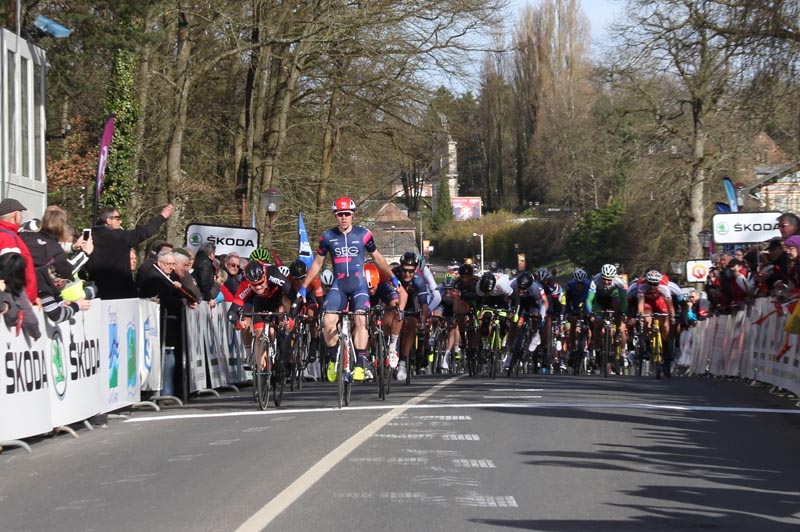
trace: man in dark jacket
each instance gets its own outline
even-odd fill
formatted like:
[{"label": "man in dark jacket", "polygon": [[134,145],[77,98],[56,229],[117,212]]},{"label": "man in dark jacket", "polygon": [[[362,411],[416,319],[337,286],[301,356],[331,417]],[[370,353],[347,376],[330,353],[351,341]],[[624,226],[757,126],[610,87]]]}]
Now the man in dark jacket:
[{"label": "man in dark jacket", "polygon": [[215,305],[215,297],[219,291],[214,289],[214,285],[215,269],[213,263],[215,256],[215,248],[214,244],[210,242],[206,242],[199,247],[194,260],[194,267],[192,274],[200,291],[203,300],[208,302],[211,308]]},{"label": "man in dark jacket", "polygon": [[97,286],[99,298],[107,299],[138,298],[138,292],[133,280],[130,263],[130,249],[152,236],[170,216],[173,210],[172,204],[168,204],[163,210],[146,224],[130,230],[122,230],[119,210],[113,207],[104,207],[100,210],[97,221],[98,225],[92,228],[92,235],[94,242],[94,250],[87,265],[87,271]]}]

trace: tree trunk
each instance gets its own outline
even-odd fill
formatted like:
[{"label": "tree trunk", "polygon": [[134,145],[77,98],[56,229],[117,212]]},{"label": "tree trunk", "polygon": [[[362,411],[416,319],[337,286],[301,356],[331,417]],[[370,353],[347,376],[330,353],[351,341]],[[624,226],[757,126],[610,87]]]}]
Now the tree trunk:
[{"label": "tree trunk", "polygon": [[167,187],[168,199],[174,204],[174,211],[167,224],[167,240],[181,237],[178,228],[182,226],[185,203],[184,193],[181,191],[182,177],[181,160],[184,134],[187,117],[188,98],[191,80],[188,70],[191,53],[192,43],[189,37],[189,26],[185,13],[179,13],[178,28],[177,56],[175,66],[175,83],[173,91],[172,107],[173,111],[173,124],[171,129],[167,153]]}]

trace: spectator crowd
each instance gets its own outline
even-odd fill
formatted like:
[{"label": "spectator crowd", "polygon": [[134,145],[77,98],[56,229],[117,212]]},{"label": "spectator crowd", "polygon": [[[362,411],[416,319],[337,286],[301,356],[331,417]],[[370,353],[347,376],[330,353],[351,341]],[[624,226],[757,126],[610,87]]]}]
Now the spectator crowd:
[{"label": "spectator crowd", "polygon": [[0,313],[10,329],[37,338],[41,336],[39,323],[33,311],[33,306],[39,306],[51,322],[58,323],[71,319],[78,313],[91,307],[93,299],[148,298],[160,302],[165,353],[163,395],[180,394],[183,378],[175,357],[182,354],[181,321],[184,307],[195,308],[202,300],[213,306],[224,300],[232,300],[241,279],[242,259],[235,253],[217,258],[213,243],[203,243],[196,252],[162,241],[153,241],[145,260],[138,266],[137,248],[156,234],[172,214],[173,206],[167,205],[149,221],[131,229],[124,229],[120,210],[109,206],[99,210],[94,226],[78,233],[69,222],[67,211],[57,206],[48,207],[40,219],[24,220],[25,206],[15,198],[0,200]]},{"label": "spectator crowd", "polygon": [[793,291],[800,291],[800,263],[798,259],[798,249],[800,249],[800,219],[794,213],[784,213],[776,219],[781,237],[776,237],[761,245],[740,247],[732,250],[712,254],[711,259],[712,263],[705,286],[708,302],[707,312],[719,314],[729,314],[742,309],[757,297],[772,297],[778,300],[785,300],[790,297]]}]

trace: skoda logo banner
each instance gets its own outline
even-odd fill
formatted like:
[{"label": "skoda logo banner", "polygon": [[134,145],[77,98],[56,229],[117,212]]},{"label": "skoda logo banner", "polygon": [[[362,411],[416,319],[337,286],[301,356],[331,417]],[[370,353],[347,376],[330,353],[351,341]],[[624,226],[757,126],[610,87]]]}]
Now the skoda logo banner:
[{"label": "skoda logo banner", "polygon": [[732,244],[761,243],[780,236],[777,219],[782,214],[779,212],[758,212],[754,213],[718,213],[712,217],[713,241],[717,244]]},{"label": "skoda logo banner", "polygon": [[247,257],[254,248],[259,247],[260,235],[259,231],[254,228],[227,226],[216,226],[200,224],[190,224],[186,230],[186,247],[195,252],[203,243],[210,242],[214,244],[216,255],[228,254],[235,251],[241,256]]}]

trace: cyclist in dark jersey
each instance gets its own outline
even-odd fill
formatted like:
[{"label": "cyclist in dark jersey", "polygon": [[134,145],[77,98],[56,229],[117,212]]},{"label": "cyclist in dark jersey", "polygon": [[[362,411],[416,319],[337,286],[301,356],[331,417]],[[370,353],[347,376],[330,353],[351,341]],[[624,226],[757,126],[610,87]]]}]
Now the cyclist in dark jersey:
[{"label": "cyclist in dark jersey", "polygon": [[[383,256],[377,249],[371,231],[363,227],[353,225],[353,215],[356,208],[355,202],[350,197],[340,197],[334,201],[332,209],[338,225],[322,234],[315,258],[298,290],[298,298],[305,300],[306,290],[312,279],[316,277],[323,265],[326,255],[330,254],[333,265],[334,282],[325,298],[324,310],[333,311],[341,311],[347,308],[351,311],[366,310],[370,308],[368,289],[364,275],[365,253],[369,252],[378,268],[385,273],[394,286],[400,285],[398,279],[391,271]],[[323,324],[323,333],[328,348],[329,370],[336,355],[338,340],[337,324],[338,314],[325,314]],[[366,325],[366,316],[354,316],[353,340],[358,360],[366,360],[368,337]],[[357,380],[365,368],[358,367],[354,375]]]}]

